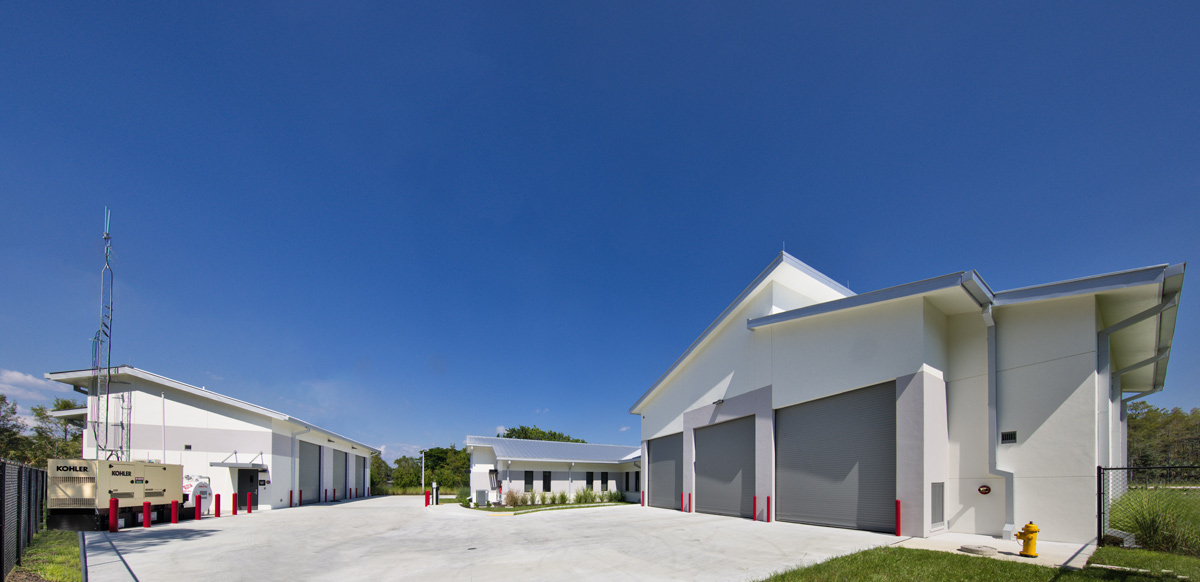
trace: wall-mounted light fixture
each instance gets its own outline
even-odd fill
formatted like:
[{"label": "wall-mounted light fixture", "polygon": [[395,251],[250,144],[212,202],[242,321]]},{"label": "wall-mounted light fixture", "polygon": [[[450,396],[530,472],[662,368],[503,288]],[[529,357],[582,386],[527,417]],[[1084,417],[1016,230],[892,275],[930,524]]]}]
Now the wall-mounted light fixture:
[{"label": "wall-mounted light fixture", "polygon": [[719,405],[724,403],[724,401],[723,399],[719,399],[713,402],[714,405]]}]

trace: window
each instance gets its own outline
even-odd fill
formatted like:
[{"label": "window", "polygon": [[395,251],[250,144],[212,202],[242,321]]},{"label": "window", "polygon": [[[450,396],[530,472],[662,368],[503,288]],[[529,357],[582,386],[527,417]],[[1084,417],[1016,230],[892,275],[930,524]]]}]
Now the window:
[{"label": "window", "polygon": [[639,471],[635,471],[635,491],[640,491],[640,469]]},{"label": "window", "polygon": [[524,475],[524,492],[533,492],[533,471],[527,470]]},{"label": "window", "polygon": [[601,491],[608,491],[608,472],[601,472]]},{"label": "window", "polygon": [[594,479],[594,473],[590,471],[586,473],[586,489],[591,490],[593,489]]},{"label": "window", "polygon": [[543,492],[551,492],[551,471],[543,471],[542,476],[543,484],[542,488]]},{"label": "window", "polygon": [[629,473],[625,471],[624,478],[624,489],[625,491],[629,491]]}]

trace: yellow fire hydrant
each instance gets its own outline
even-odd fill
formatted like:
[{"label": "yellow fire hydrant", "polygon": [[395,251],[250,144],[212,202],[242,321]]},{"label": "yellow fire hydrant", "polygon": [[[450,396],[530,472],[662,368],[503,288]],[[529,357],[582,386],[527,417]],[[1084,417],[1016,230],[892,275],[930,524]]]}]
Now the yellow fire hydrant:
[{"label": "yellow fire hydrant", "polygon": [[1036,549],[1037,537],[1039,529],[1031,520],[1020,532],[1013,535],[1023,543],[1022,549],[1019,554],[1026,557],[1037,557]]}]

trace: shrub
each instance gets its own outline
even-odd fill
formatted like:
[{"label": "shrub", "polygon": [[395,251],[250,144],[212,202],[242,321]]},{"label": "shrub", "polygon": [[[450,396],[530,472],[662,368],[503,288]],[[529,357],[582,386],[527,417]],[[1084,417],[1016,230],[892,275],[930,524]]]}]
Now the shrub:
[{"label": "shrub", "polygon": [[1137,545],[1149,550],[1188,555],[1200,555],[1200,524],[1196,518],[1198,498],[1188,497],[1187,492],[1163,489],[1138,489],[1129,491],[1112,504],[1110,511],[1110,527],[1133,534]]},{"label": "shrub", "polygon": [[546,505],[547,503],[547,497],[548,497],[547,493],[543,491],[538,494],[538,504],[542,505]]},{"label": "shrub", "polygon": [[578,504],[586,504],[595,502],[596,498],[595,491],[585,488],[576,492],[574,502]]},{"label": "shrub", "polygon": [[605,501],[610,502],[616,503],[625,501],[622,492],[615,490],[611,490],[605,493]]},{"label": "shrub", "polygon": [[560,505],[565,505],[569,502],[569,498],[568,493],[564,491],[559,491],[556,496],[556,503]]},{"label": "shrub", "polygon": [[511,490],[504,494],[504,505],[508,507],[516,507],[518,503],[520,496],[514,491]]}]

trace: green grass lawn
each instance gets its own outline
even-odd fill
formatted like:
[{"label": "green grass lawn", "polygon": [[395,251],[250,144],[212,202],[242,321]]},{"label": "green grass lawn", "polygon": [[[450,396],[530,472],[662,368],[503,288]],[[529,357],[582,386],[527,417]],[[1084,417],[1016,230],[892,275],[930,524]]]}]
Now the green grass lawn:
[{"label": "green grass lawn", "polygon": [[[777,573],[763,582],[833,581],[904,582],[912,581],[933,582],[945,581],[964,582],[1078,582],[1102,580],[1128,582],[1174,580],[1175,576],[1164,576],[1157,573],[1145,574],[1094,568],[1079,570],[1063,570],[1031,564],[928,550],[888,547],[882,547],[836,558],[814,565]],[[1164,564],[1163,568],[1195,578],[1200,559],[1158,553],[1110,548],[1101,548],[1089,563],[1149,569],[1149,565]]]},{"label": "green grass lawn", "polygon": [[15,567],[9,575],[10,579],[22,572],[34,574],[50,582],[80,582],[81,577],[77,531],[43,530],[35,535],[30,545],[23,556],[20,565]]}]

